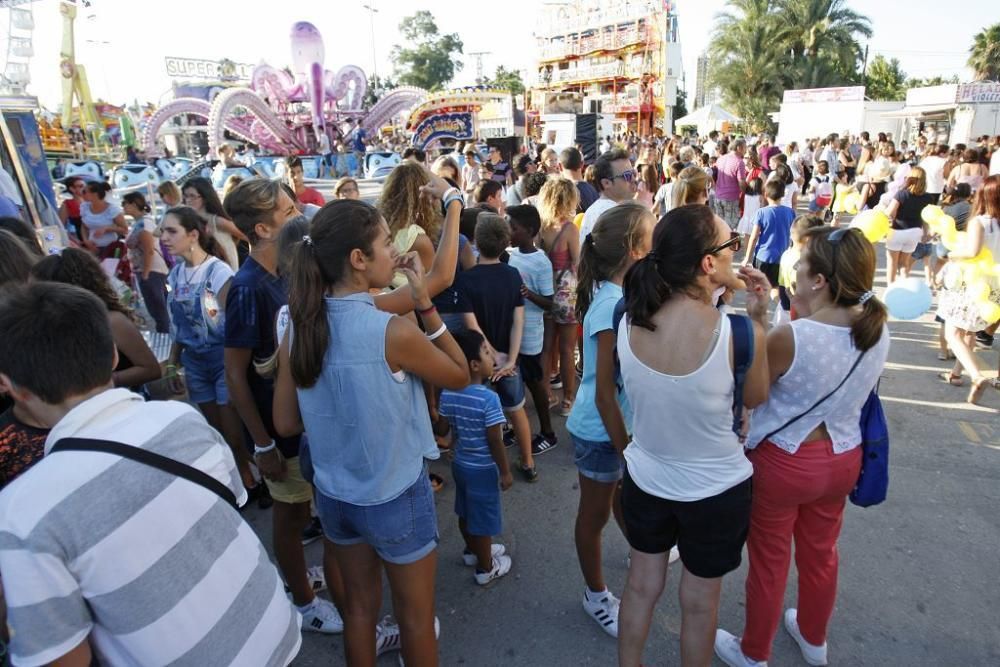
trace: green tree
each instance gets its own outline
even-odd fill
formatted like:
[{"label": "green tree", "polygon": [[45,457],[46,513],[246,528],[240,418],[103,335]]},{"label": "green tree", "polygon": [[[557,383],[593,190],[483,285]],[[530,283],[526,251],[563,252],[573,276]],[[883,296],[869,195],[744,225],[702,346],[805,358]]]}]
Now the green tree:
[{"label": "green tree", "polygon": [[783,42],[792,53],[792,86],[797,87],[821,87],[846,83],[844,74],[856,72],[862,56],[862,49],[858,37],[872,37],[871,20],[846,7],[846,0],[776,0],[775,13],[783,28],[782,32]]},{"label": "green tree", "polygon": [[430,11],[421,10],[412,16],[405,17],[398,26],[406,46],[395,45],[390,53],[395,67],[395,74],[399,84],[414,86],[430,90],[439,90],[448,84],[454,77],[455,73],[463,68],[463,63],[455,58],[455,54],[463,54],[463,44],[457,33],[441,34]]},{"label": "green tree", "polygon": [[509,90],[512,95],[519,95],[524,93],[526,88],[524,83],[518,70],[507,70],[502,64],[496,68],[496,72],[492,78],[488,77],[484,77],[482,85],[495,88]]},{"label": "green tree", "polygon": [[866,95],[873,100],[886,101],[897,101],[904,100],[906,96],[907,82],[906,73],[902,70],[898,58],[887,59],[881,55],[877,55],[869,64],[866,76]]},{"label": "green tree", "polygon": [[688,110],[686,106],[687,96],[686,90],[678,88],[676,95],[676,101],[674,107],[673,105],[672,118],[675,119],[682,118],[688,114]]},{"label": "green tree", "polygon": [[973,44],[970,50],[970,55],[967,64],[974,72],[977,79],[1000,81],[1000,22],[984,29],[975,35]]},{"label": "green tree", "polygon": [[912,88],[952,84],[956,84],[960,83],[960,79],[957,74],[950,77],[943,77],[938,75],[933,77],[923,78],[911,78],[907,80],[906,85],[907,88]]}]

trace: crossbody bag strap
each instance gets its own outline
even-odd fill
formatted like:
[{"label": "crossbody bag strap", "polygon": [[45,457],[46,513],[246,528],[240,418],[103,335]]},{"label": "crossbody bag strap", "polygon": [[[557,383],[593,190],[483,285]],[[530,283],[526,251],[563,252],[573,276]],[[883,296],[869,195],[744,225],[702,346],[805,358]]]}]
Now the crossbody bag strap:
[{"label": "crossbody bag strap", "polygon": [[239,508],[236,497],[232,490],[212,476],[196,468],[148,450],[118,442],[98,439],[68,437],[60,439],[50,450],[50,454],[62,451],[87,451],[113,454],[162,471],[168,474],[185,479],[210,491],[224,500],[235,509]]},{"label": "crossbody bag strap", "polygon": [[856,360],[846,375],[834,389],[814,403],[811,407],[787,422],[780,427],[772,431],[759,441],[762,442],[769,440],[772,436],[798,421],[835,394],[846,382],[853,373],[860,363],[867,350],[861,352]]}]

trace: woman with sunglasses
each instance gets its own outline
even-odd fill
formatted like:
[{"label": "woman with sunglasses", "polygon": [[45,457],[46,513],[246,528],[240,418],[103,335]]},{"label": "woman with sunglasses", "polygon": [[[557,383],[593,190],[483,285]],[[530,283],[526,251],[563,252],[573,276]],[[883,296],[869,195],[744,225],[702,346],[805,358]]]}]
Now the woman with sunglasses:
[{"label": "woman with sunglasses", "polygon": [[[846,498],[857,482],[861,463],[860,411],[883,370],[890,347],[886,308],[872,294],[877,259],[873,247],[857,229],[820,227],[803,232],[804,246],[797,267],[791,303],[799,319],[773,329],[767,340],[767,363],[771,384],[767,402],[755,410],[746,444],[755,474],[748,546],[749,570],[746,583],[746,621],[742,639],[720,629],[716,636],[716,653],[729,666],[763,665],[770,657],[772,641],[781,621],[810,665],[827,665],[826,631],[836,602],[838,561],[837,540],[841,529]],[[781,615],[794,535],[799,604]]]},{"label": "woman with sunglasses", "polygon": [[82,222],[81,213],[81,206],[85,201],[84,193],[86,189],[86,183],[82,177],[71,176],[64,181],[67,190],[70,196],[61,203],[58,213],[60,220],[67,230],[76,240],[80,240]]},{"label": "woman with sunglasses", "polygon": [[677,544],[683,566],[680,584],[682,664],[710,665],[723,575],[739,567],[750,518],[750,479],[753,472],[734,427],[733,341],[730,318],[714,307],[720,291],[747,288],[747,310],[752,319],[754,357],[744,385],[743,404],[750,409],[767,399],[768,371],[764,334],[771,286],[761,272],[745,266],[735,273],[733,259],[741,238],[705,205],[688,205],[668,211],[655,228],[651,253],[634,264],[624,279],[626,313],[616,339],[623,385],[633,411],[631,439],[624,452],[626,466],[621,494],[622,516],[632,560],[619,613],[619,664],[625,667],[639,666],[653,611],[666,583],[669,550]]},{"label": "woman with sunglasses", "polygon": [[228,264],[235,272],[239,267],[242,253],[237,250],[236,240],[249,243],[248,239],[226,215],[219,196],[208,179],[201,177],[195,177],[186,182],[182,190],[183,196],[183,204],[194,209],[206,222],[208,233],[214,237],[219,244]]}]

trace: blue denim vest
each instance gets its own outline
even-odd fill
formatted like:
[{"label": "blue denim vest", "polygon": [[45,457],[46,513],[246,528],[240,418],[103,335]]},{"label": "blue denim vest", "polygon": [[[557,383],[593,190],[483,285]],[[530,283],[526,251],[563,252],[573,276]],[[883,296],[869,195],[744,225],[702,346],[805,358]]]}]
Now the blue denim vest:
[{"label": "blue denim vest", "polygon": [[424,458],[435,458],[439,456],[431,428],[426,400],[420,379],[406,373],[401,381],[394,376],[385,359],[386,328],[393,315],[376,309],[372,295],[358,293],[341,298],[325,298],[330,341],[318,379],[314,387],[297,390],[300,412],[308,438],[316,489],[330,498],[357,505],[376,505],[392,500],[412,485],[423,472]]},{"label": "blue denim vest", "polygon": [[187,270],[184,262],[178,262],[167,276],[170,289],[168,296],[168,304],[171,316],[172,333],[175,341],[184,347],[185,351],[201,354],[222,350],[224,346],[224,312],[217,300],[218,295],[211,290],[210,283],[216,272],[228,267],[216,258],[210,257],[203,273],[196,273],[198,280],[188,283],[184,277]]}]

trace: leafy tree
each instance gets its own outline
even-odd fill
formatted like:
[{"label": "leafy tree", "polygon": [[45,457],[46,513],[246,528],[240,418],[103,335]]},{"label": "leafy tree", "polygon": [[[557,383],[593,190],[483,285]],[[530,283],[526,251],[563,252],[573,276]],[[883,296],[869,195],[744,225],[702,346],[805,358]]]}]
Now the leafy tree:
[{"label": "leafy tree", "polygon": [[970,50],[970,55],[967,64],[974,71],[977,78],[991,80],[1000,81],[1000,22],[984,29],[975,35],[973,44]]},{"label": "leafy tree", "polygon": [[784,40],[792,54],[793,82],[794,87],[819,87],[843,83],[842,72],[855,72],[863,54],[858,40],[859,36],[872,37],[871,20],[846,7],[846,0],[777,0],[774,12],[784,28],[783,33]]},{"label": "leafy tree", "polygon": [[455,58],[455,54],[463,54],[463,43],[457,33],[441,35],[431,12],[422,10],[403,19],[399,26],[405,46],[397,45],[392,48],[391,57],[395,66],[395,73],[399,84],[420,87],[429,90],[440,90],[453,79],[456,72],[462,69],[463,63]]},{"label": "leafy tree", "polygon": [[887,101],[898,101],[906,99],[907,80],[906,73],[902,70],[898,58],[887,59],[881,55],[877,55],[868,66],[866,77],[866,95],[874,100]]},{"label": "leafy tree", "polygon": [[673,107],[672,116],[673,119],[681,118],[687,115],[688,111],[686,106],[687,96],[686,90],[678,89],[676,95],[676,101]]},{"label": "leafy tree", "polygon": [[397,87],[397,84],[388,77],[379,77],[373,74],[369,75],[365,95],[363,99],[363,108],[366,110],[370,109],[380,98],[385,93]]},{"label": "leafy tree", "polygon": [[526,88],[524,83],[518,70],[507,70],[502,64],[496,68],[496,72],[492,78],[488,77],[484,77],[481,85],[496,88],[509,90],[512,95],[519,95],[524,93]]},{"label": "leafy tree", "polygon": [[907,80],[906,85],[907,88],[911,88],[942,85],[949,84],[956,84],[960,83],[960,79],[957,74],[950,77],[937,76],[926,78],[911,78]]}]

